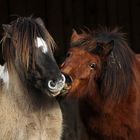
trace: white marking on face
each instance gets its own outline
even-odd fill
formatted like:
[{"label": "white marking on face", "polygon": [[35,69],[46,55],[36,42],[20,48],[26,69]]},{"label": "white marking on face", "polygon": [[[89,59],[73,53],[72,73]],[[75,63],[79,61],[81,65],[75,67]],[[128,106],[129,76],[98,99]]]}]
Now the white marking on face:
[{"label": "white marking on face", "polygon": [[37,48],[41,48],[41,49],[43,53],[47,53],[48,51],[48,47],[46,43],[41,37],[37,37],[36,42],[35,40],[36,46]]},{"label": "white marking on face", "polygon": [[1,78],[6,86],[7,89],[9,85],[9,75],[7,69],[5,65],[3,66],[0,65],[0,80]]}]

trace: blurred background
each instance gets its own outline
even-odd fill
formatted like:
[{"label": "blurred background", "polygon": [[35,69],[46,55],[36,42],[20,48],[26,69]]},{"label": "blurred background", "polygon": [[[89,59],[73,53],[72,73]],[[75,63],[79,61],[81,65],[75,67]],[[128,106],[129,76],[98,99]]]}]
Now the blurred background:
[{"label": "blurred background", "polygon": [[[48,30],[56,42],[58,46],[57,50],[55,51],[55,55],[57,62],[60,62],[69,47],[69,43],[70,37],[72,33],[72,29],[75,28],[75,29],[87,27],[91,29],[96,28],[100,26],[105,26],[111,28],[116,27],[122,27],[122,31],[127,33],[129,44],[133,51],[140,54],[140,0],[0,0],[0,38],[2,35],[2,30],[1,25],[6,24],[13,20],[17,16],[28,16],[32,15],[35,17],[40,17],[43,19]],[[77,109],[77,105],[76,101],[71,100],[63,100],[63,98],[60,102],[64,116],[64,121],[65,119],[64,125],[65,129],[63,137],[64,140],[75,140],[80,139],[78,135],[84,134],[83,131],[82,126],[79,122],[78,116],[76,111]]]},{"label": "blurred background", "polygon": [[[69,45],[69,41],[73,28],[77,29],[86,26],[90,28],[95,28],[101,25],[106,26],[112,28],[117,26],[121,27],[124,32],[128,33],[128,38],[130,46],[135,52],[139,53],[140,51],[139,43],[140,39],[140,0],[0,0],[0,25],[4,23],[8,23],[12,20],[14,16],[28,16],[32,15],[36,17],[41,17],[45,23],[47,28],[55,40],[59,47],[55,54],[57,57],[62,56],[66,51]],[[0,32],[1,33],[2,28]]]}]

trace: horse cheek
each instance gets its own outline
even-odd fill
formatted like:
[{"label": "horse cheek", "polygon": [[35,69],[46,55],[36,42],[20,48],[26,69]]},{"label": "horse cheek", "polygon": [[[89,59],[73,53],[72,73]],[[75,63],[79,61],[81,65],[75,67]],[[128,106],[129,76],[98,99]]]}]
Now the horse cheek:
[{"label": "horse cheek", "polygon": [[[90,77],[90,70],[88,70],[84,69],[84,70],[80,72],[79,79],[86,80],[88,80]],[[78,73],[79,73],[79,72],[78,71]],[[82,74],[81,75],[81,73],[82,73]]]}]

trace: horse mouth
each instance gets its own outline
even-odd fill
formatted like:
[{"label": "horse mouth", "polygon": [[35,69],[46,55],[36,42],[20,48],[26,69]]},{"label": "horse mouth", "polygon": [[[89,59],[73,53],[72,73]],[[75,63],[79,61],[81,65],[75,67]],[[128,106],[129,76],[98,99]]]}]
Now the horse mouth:
[{"label": "horse mouth", "polygon": [[60,93],[60,91],[56,92],[51,92],[51,96],[55,97],[59,95]]},{"label": "horse mouth", "polygon": [[49,88],[50,95],[54,97],[59,96],[65,96],[69,91],[71,87],[71,85],[68,85],[66,82],[64,86],[61,90],[59,89],[58,91],[50,90]]},{"label": "horse mouth", "polygon": [[54,97],[59,95],[60,94],[62,89],[64,88],[66,83],[65,82],[66,80],[64,75],[62,73],[62,80],[61,80],[57,82],[56,83],[51,80],[48,82],[48,86],[49,90],[50,91],[52,96],[54,96]]},{"label": "horse mouth", "polygon": [[71,88],[71,85],[70,85],[66,83],[64,87],[61,91],[60,95],[63,96],[67,95]]},{"label": "horse mouth", "polygon": [[72,77],[66,74],[64,74],[66,79],[66,81],[64,87],[61,91],[61,96],[64,96],[69,93],[70,90],[72,86],[73,81]]},{"label": "horse mouth", "polygon": [[55,89],[49,89],[50,94],[54,97],[59,95],[60,93],[61,95],[61,92],[65,86],[64,84],[61,88]]}]

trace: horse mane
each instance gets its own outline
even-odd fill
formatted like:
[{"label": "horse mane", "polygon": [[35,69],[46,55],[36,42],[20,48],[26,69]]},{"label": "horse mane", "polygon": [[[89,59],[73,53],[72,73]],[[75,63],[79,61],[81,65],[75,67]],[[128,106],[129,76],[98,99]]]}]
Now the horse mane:
[{"label": "horse mane", "polygon": [[[101,28],[103,29],[92,31],[94,32],[89,33],[85,33],[85,38],[80,40],[76,43],[75,41],[75,46],[79,46],[79,44],[80,44],[82,48],[89,52],[94,54],[94,51],[96,47],[97,42],[106,43],[110,42],[112,39],[114,42],[114,46],[112,51],[109,55],[107,59],[103,64],[100,77],[98,81],[98,84],[101,96],[104,98],[110,97],[115,99],[119,101],[121,99],[123,99],[124,95],[126,98],[129,88],[135,79],[135,77],[133,71],[133,64],[135,56],[135,55],[128,45],[126,38],[126,34],[120,32],[118,28],[115,28],[115,29],[111,31],[106,28],[105,29]],[[93,82],[92,79],[91,82]],[[92,85],[92,84],[93,83],[89,84]]]},{"label": "horse mane", "polygon": [[[5,31],[4,34],[2,41],[2,48],[3,52],[2,53],[4,58],[9,68],[10,66],[11,61],[16,61],[18,60],[21,66],[22,68],[24,65],[24,68],[28,69],[30,64],[29,65],[29,60],[31,57],[32,61],[32,65],[36,64],[35,63],[35,51],[34,47],[35,45],[35,41],[36,37],[41,37],[47,42],[47,46],[51,49],[49,50],[53,50],[56,45],[54,41],[48,32],[44,25],[44,24],[40,18],[34,19],[36,18],[30,17],[20,17],[10,23],[10,27],[9,31]],[[17,59],[17,60],[14,60],[16,55]],[[15,44],[17,45],[14,45]]]}]

